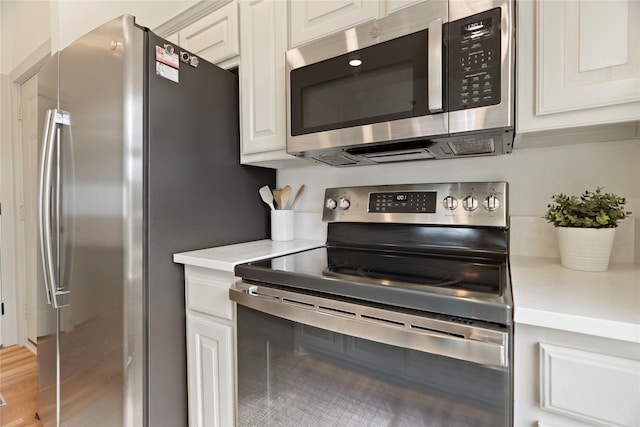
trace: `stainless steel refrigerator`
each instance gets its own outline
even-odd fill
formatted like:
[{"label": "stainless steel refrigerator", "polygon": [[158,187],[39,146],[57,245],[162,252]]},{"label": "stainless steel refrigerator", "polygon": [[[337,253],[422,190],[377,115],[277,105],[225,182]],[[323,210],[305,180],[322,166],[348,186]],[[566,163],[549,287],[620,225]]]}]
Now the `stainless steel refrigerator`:
[{"label": "stainless steel refrigerator", "polygon": [[268,237],[268,214],[257,192],[262,185],[275,185],[275,171],[239,165],[238,76],[214,66],[137,25],[132,15],[120,17],[94,30],[53,56],[39,72],[39,108],[42,132],[41,139],[39,227],[42,268],[40,289],[51,303],[38,315],[39,415],[45,427],[57,426],[108,427],[130,426],[177,427],[187,425],[187,406],[184,286],[183,268],[171,261],[173,253],[264,238]]}]

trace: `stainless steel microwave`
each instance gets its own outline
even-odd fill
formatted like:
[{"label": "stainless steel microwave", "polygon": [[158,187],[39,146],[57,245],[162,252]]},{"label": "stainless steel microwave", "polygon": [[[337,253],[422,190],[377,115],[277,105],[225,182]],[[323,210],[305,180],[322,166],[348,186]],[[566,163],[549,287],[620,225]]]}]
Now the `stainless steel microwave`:
[{"label": "stainless steel microwave", "polygon": [[286,55],[287,90],[287,153],[335,166],[346,166],[426,159],[438,159],[511,153],[514,136],[515,9],[514,0],[431,0],[288,51]]}]

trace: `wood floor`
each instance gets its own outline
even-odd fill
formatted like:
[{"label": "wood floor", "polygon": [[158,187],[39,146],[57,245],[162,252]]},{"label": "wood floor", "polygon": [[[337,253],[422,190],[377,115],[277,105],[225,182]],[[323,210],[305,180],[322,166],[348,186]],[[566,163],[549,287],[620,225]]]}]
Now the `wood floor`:
[{"label": "wood floor", "polygon": [[7,427],[42,427],[40,421],[35,418],[37,403],[37,367],[36,356],[24,347],[18,345],[0,349],[0,392],[7,404],[0,407],[0,427]]}]

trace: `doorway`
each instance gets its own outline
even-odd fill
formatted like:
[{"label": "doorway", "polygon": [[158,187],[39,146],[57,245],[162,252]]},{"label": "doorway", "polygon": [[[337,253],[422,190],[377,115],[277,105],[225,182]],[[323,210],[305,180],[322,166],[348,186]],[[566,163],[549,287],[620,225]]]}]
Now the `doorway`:
[{"label": "doorway", "polygon": [[36,287],[38,274],[37,249],[38,240],[37,236],[38,198],[38,139],[37,135],[38,79],[35,75],[21,85],[19,110],[21,127],[22,157],[22,203],[20,207],[20,217],[22,224],[22,239],[23,244],[25,296],[23,311],[26,327],[26,338],[35,347],[37,340],[37,319],[38,295]]}]

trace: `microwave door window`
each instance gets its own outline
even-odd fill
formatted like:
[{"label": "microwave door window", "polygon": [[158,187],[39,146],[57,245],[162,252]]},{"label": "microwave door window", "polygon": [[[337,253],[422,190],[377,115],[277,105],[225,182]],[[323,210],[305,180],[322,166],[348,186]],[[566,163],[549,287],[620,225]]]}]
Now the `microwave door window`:
[{"label": "microwave door window", "polygon": [[302,97],[303,125],[304,129],[324,127],[343,127],[368,121],[375,122],[377,118],[384,120],[411,116],[413,112],[413,69],[410,61],[403,62],[324,82],[302,89]]},{"label": "microwave door window", "polygon": [[378,44],[323,61],[305,66],[291,71],[291,89],[292,135],[298,135],[427,115],[426,89],[427,31],[423,31]]}]

